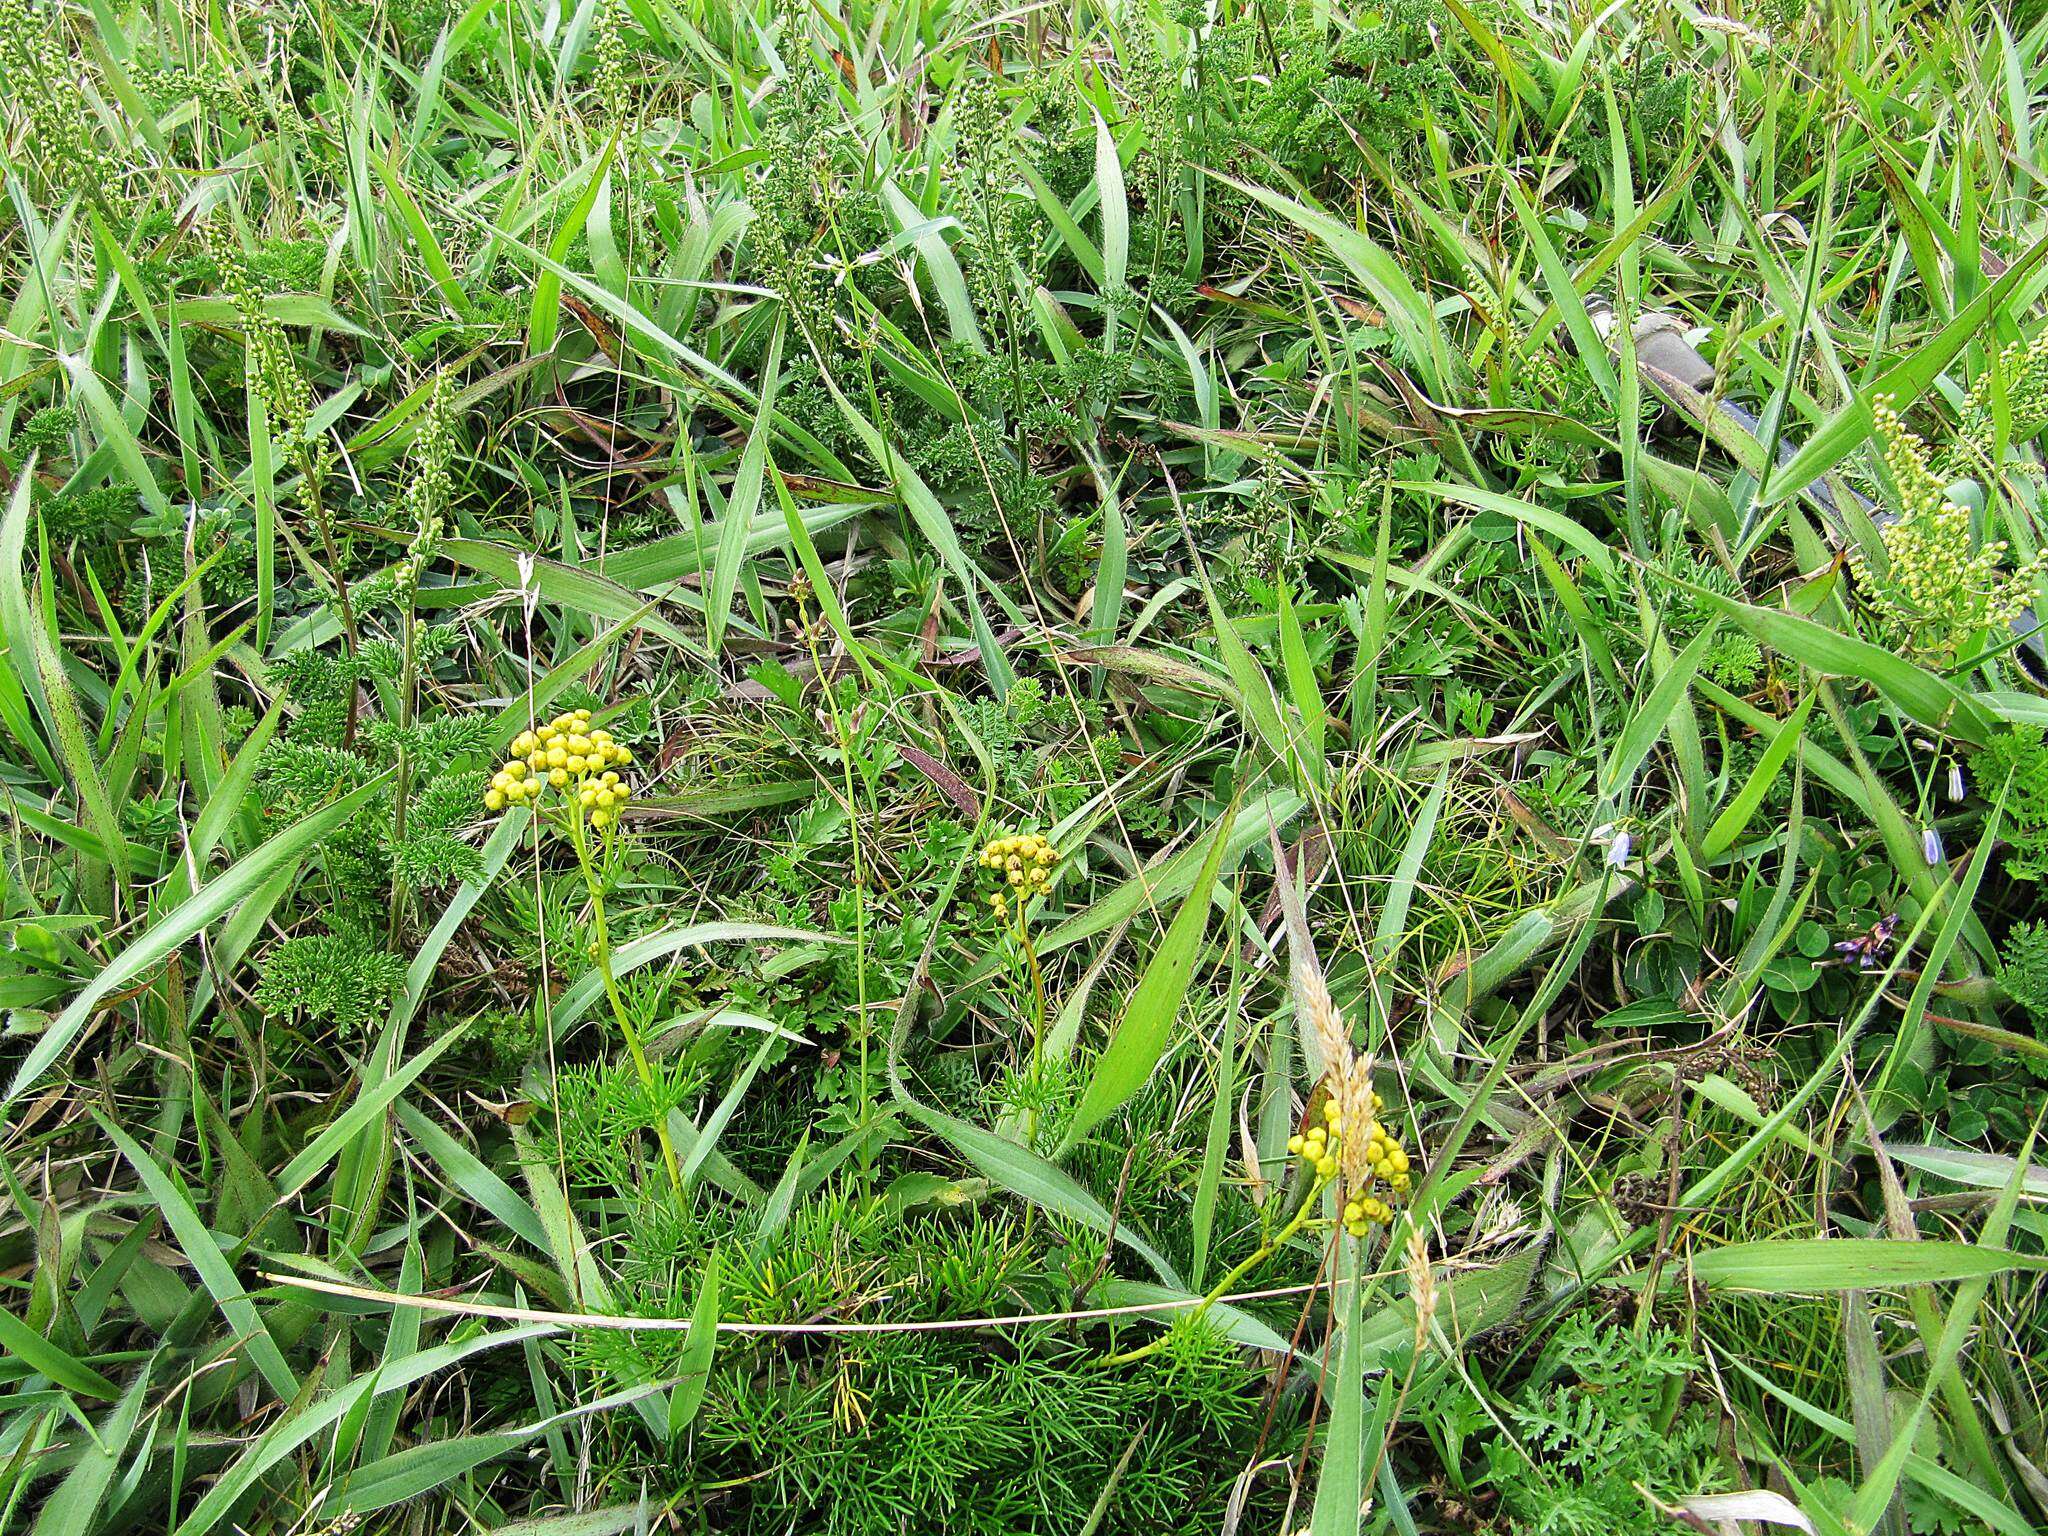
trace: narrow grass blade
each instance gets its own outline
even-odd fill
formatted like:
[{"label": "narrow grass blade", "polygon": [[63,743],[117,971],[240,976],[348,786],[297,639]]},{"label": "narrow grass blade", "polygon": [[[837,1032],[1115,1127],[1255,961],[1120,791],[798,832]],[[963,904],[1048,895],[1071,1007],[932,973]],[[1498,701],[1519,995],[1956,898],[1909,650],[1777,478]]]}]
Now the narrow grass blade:
[{"label": "narrow grass blade", "polygon": [[1133,993],[1119,1024],[1096,1062],[1071,1119],[1061,1149],[1066,1152],[1143,1087],[1163,1054],[1190,982],[1207,925],[1211,890],[1215,883],[1235,819],[1234,811],[1225,813],[1212,833],[1203,865]]}]

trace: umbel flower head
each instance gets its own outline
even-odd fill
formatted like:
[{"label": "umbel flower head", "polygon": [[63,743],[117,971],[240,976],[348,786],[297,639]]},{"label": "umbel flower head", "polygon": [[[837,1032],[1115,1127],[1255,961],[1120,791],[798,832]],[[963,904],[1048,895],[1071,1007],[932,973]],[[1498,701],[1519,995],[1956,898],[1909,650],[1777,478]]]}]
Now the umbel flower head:
[{"label": "umbel flower head", "polygon": [[1318,1180],[1328,1182],[1341,1177],[1351,1194],[1343,1206],[1343,1224],[1353,1237],[1363,1237],[1371,1224],[1387,1224],[1393,1217],[1392,1205],[1368,1191],[1383,1182],[1392,1195],[1406,1194],[1410,1187],[1410,1158],[1391,1131],[1376,1116],[1385,1107],[1381,1096],[1368,1088],[1362,1134],[1347,1136],[1345,1107],[1334,1093],[1323,1101],[1319,1124],[1313,1118],[1306,1130],[1288,1138],[1288,1152],[1301,1157]]},{"label": "umbel flower head", "polygon": [[591,727],[591,710],[581,708],[521,734],[512,742],[510,755],[494,774],[483,796],[487,809],[494,813],[522,804],[541,809],[543,798],[555,793],[559,804],[576,809],[600,830],[611,827],[632,794],[632,785],[622,771],[635,761],[630,748],[615,741],[609,732]]},{"label": "umbel flower head", "polygon": [[1313,948],[1302,903],[1275,838],[1276,882],[1289,936],[1291,982],[1297,1010],[1309,1026],[1329,1092],[1320,1109],[1321,1123],[1312,1122],[1287,1142],[1289,1152],[1304,1159],[1319,1185],[1340,1180],[1345,1196],[1341,1220],[1352,1238],[1364,1238],[1372,1225],[1389,1223],[1394,1215],[1390,1202],[1373,1191],[1383,1184],[1390,1195],[1406,1195],[1411,1185],[1409,1154],[1379,1118],[1385,1102],[1373,1088],[1373,1061],[1355,1050],[1350,1031],[1334,1003]]},{"label": "umbel flower head", "polygon": [[1039,833],[999,836],[984,847],[978,861],[980,867],[993,873],[1003,883],[989,898],[990,905],[999,917],[1007,916],[1013,901],[1020,906],[1027,898],[1046,892],[1058,861],[1058,853],[1049,840]]}]

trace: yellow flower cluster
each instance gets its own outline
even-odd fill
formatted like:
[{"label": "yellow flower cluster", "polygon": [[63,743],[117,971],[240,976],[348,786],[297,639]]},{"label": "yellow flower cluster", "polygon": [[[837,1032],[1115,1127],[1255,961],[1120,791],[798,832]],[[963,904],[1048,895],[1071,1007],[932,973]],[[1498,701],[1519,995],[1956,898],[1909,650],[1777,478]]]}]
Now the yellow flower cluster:
[{"label": "yellow flower cluster", "polygon": [[1011,896],[1020,901],[1046,891],[1058,859],[1057,852],[1049,840],[1038,833],[998,837],[987,844],[979,858],[980,867],[991,871],[1006,882],[1008,890],[998,890],[989,897],[990,905],[999,917],[1007,915]]},{"label": "yellow flower cluster", "polygon": [[[1311,1125],[1308,1130],[1288,1138],[1288,1152],[1304,1158],[1320,1181],[1328,1182],[1338,1176],[1344,1130],[1342,1110],[1334,1097],[1323,1102],[1322,1123]],[[1385,1104],[1376,1092],[1371,1100],[1375,1115],[1365,1123],[1365,1161],[1372,1177],[1385,1183],[1393,1194],[1406,1193],[1410,1186],[1410,1158],[1394,1136],[1376,1117]],[[1364,1237],[1370,1225],[1390,1223],[1394,1211],[1388,1202],[1357,1188],[1342,1208],[1345,1228],[1354,1238]]]},{"label": "yellow flower cluster", "polygon": [[486,807],[493,813],[518,804],[537,804],[548,789],[573,790],[578,807],[587,814],[593,826],[603,829],[613,825],[632,792],[631,783],[618,771],[634,763],[632,750],[614,740],[608,731],[590,728],[591,710],[581,708],[521,734],[512,742],[511,755],[493,776],[484,796]]}]

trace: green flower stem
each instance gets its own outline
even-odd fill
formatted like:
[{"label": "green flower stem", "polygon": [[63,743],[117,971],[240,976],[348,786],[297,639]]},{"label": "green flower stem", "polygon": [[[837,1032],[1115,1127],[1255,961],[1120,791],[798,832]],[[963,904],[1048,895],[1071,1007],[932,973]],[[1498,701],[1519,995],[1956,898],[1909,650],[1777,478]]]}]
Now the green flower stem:
[{"label": "green flower stem", "polygon": [[1024,902],[1019,900],[1018,937],[1030,978],[1032,1001],[1032,1050],[1031,1067],[1034,1081],[1041,1075],[1046,1015],[1046,994],[1042,967],[1029,935],[1029,922]]},{"label": "green flower stem", "polygon": [[[565,818],[591,903],[596,936],[593,951],[610,1005],[618,1021],[641,1084],[650,1092],[650,1102],[658,1102],[653,1095],[653,1076],[637,1029],[617,983],[612,962],[612,951],[602,887],[593,861],[582,807],[572,799]],[[655,1128],[671,1187],[680,1194],[682,1182],[678,1160],[663,1115],[657,1115]]]},{"label": "green flower stem", "polygon": [[[1187,1316],[1190,1322],[1200,1319],[1245,1276],[1272,1257],[1310,1220],[1330,1180],[1318,1175],[1308,1194],[1290,1220],[1277,1232],[1265,1239],[1255,1251],[1224,1275]],[[1129,1364],[1149,1357],[1165,1348],[1169,1335],[1163,1332],[1147,1344],[1111,1356],[1103,1361],[1104,1365]]]},{"label": "green flower stem", "polygon": [[[417,601],[418,568],[415,560],[401,616],[402,656],[398,690],[398,745],[395,777],[392,846],[395,851],[404,840],[413,779],[413,763],[409,745],[410,733],[416,719],[418,690]],[[389,897],[387,934],[390,944],[397,945],[405,911],[405,890],[394,867]]]}]

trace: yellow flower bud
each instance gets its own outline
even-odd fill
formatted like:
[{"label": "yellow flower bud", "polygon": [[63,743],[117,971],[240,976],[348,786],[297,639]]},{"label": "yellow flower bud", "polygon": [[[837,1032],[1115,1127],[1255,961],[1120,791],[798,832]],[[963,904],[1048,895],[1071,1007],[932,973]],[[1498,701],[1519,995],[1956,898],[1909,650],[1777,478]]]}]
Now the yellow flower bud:
[{"label": "yellow flower bud", "polygon": [[503,809],[506,804],[506,797],[502,790],[494,787],[486,791],[484,800],[488,810],[495,812]]}]

